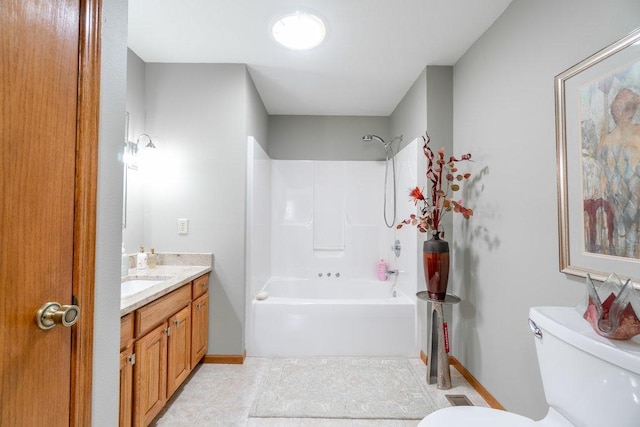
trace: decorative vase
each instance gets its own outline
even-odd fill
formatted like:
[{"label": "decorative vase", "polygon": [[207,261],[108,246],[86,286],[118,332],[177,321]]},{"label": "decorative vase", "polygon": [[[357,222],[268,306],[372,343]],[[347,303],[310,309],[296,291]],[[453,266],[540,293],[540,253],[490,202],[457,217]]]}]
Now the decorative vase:
[{"label": "decorative vase", "polygon": [[447,241],[440,239],[440,232],[436,231],[433,234],[433,238],[428,240],[423,243],[423,256],[424,272],[428,296],[429,298],[441,301],[445,299],[448,281],[449,269],[449,246]]}]

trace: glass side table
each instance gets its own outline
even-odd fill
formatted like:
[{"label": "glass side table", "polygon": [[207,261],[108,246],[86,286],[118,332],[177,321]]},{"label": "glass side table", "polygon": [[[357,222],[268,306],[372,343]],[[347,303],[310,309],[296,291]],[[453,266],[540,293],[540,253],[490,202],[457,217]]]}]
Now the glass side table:
[{"label": "glass side table", "polygon": [[445,326],[443,310],[443,305],[451,305],[459,303],[462,300],[457,296],[447,293],[444,300],[438,300],[429,298],[427,291],[420,291],[415,295],[421,300],[427,301],[431,307],[430,311],[431,325],[428,331],[428,339],[429,351],[427,357],[427,373],[426,380],[428,384],[433,384],[437,382],[437,389],[447,390],[451,388],[451,382],[450,367],[448,355],[448,337],[445,331]]}]

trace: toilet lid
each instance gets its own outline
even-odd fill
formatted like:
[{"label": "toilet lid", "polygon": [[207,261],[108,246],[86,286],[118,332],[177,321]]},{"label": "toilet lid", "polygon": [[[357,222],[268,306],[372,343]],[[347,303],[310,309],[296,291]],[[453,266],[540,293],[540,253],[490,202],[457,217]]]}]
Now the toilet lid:
[{"label": "toilet lid", "polygon": [[428,415],[418,425],[418,427],[485,427],[533,427],[536,423],[528,418],[515,414],[500,410],[481,407],[463,406],[457,407],[450,407],[438,410]]}]

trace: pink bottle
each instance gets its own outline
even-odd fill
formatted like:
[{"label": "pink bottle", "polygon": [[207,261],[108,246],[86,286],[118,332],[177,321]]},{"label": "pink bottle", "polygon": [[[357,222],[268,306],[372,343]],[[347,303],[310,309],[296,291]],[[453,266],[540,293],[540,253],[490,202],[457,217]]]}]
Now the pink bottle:
[{"label": "pink bottle", "polygon": [[378,279],[381,281],[386,281],[387,279],[386,270],[387,272],[387,265],[386,263],[382,258],[377,264]]}]

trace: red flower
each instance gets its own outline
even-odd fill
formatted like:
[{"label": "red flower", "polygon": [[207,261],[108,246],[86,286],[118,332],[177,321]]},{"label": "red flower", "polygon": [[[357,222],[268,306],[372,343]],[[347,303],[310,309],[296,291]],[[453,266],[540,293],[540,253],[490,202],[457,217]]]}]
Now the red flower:
[{"label": "red flower", "polygon": [[423,194],[420,188],[416,187],[410,191],[410,196],[413,200],[415,205],[416,204],[420,201],[424,201],[425,199]]}]

